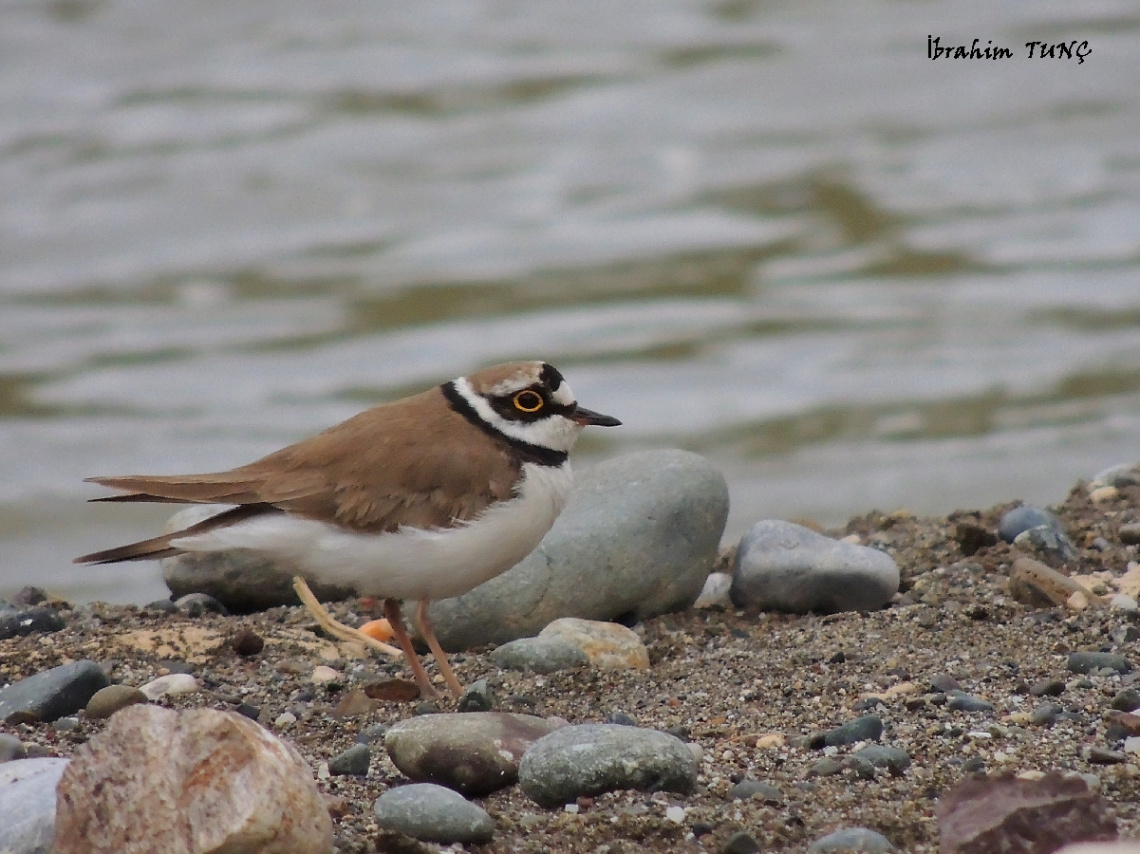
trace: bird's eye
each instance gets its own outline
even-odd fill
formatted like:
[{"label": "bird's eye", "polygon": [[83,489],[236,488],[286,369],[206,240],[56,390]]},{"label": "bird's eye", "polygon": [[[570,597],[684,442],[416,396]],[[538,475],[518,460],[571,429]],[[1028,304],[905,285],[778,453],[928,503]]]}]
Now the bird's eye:
[{"label": "bird's eye", "polygon": [[525,413],[534,413],[540,410],[544,404],[543,398],[537,393],[531,390],[524,390],[517,393],[513,399],[513,403],[516,409]]}]

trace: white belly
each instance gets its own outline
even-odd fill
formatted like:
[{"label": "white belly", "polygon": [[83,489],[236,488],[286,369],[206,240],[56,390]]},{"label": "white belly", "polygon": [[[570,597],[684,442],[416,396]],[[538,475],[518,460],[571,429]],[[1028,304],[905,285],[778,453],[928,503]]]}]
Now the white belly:
[{"label": "white belly", "polygon": [[563,508],[573,480],[569,461],[558,468],[525,463],[517,497],[491,506],[475,521],[448,529],[401,528],[394,533],[368,534],[349,532],[328,523],[279,514],[261,516],[199,535],[172,540],[170,545],[184,550],[206,552],[245,549],[265,554],[288,565],[290,569],[309,579],[354,587],[360,595],[416,600],[449,598],[460,595],[514,566],[537,546]]}]

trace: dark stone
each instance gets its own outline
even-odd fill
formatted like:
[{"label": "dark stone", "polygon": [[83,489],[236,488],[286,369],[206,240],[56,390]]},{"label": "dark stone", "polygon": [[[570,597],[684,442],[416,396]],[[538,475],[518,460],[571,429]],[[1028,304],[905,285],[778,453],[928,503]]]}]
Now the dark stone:
[{"label": "dark stone", "polygon": [[973,712],[990,712],[994,711],[994,707],[992,703],[983,699],[974,696],[962,691],[953,691],[949,693],[949,698],[947,706],[950,710]]},{"label": "dark stone", "polygon": [[1032,711],[1031,720],[1034,725],[1043,726],[1052,726],[1056,721],[1064,709],[1058,704],[1054,703],[1047,703]]},{"label": "dark stone", "polygon": [[760,846],[756,840],[748,833],[744,831],[739,831],[731,836],[726,842],[723,849],[723,854],[758,854],[761,850]]},{"label": "dark stone", "polygon": [[956,523],[952,531],[952,537],[958,544],[964,556],[972,556],[982,549],[990,547],[997,543],[998,538],[993,532],[973,521],[961,521]]},{"label": "dark stone", "polygon": [[255,721],[259,720],[261,711],[258,707],[243,702],[237,705],[234,709],[237,713]]},{"label": "dark stone", "polygon": [[493,706],[493,694],[486,679],[480,679],[468,685],[459,699],[457,705],[457,712],[489,712]]},{"label": "dark stone", "polygon": [[367,744],[356,744],[329,760],[328,765],[330,774],[341,776],[367,776],[370,764],[371,752]]},{"label": "dark stone", "polygon": [[848,722],[826,733],[824,737],[824,746],[838,746],[850,744],[861,741],[876,741],[881,737],[883,730],[882,720],[876,715],[865,715]]},{"label": "dark stone", "polygon": [[231,639],[230,646],[239,656],[247,657],[259,654],[264,648],[265,642],[263,638],[251,629],[247,627],[241,627]]},{"label": "dark stone", "polygon": [[1118,535],[1121,543],[1127,545],[1135,545],[1140,544],[1140,523],[1134,522],[1128,524],[1122,525],[1118,531]]},{"label": "dark stone", "polygon": [[947,693],[954,690],[961,690],[962,686],[954,677],[948,674],[938,674],[930,679],[931,686],[936,690],[943,693]]},{"label": "dark stone", "polygon": [[54,632],[63,629],[66,624],[64,620],[54,608],[29,608],[23,610],[0,613],[0,640],[26,635],[36,632]]},{"label": "dark stone", "polygon": [[892,775],[900,775],[910,766],[912,759],[907,752],[899,748],[875,744],[859,749],[854,755],[864,759],[874,766],[888,769]]},{"label": "dark stone", "polygon": [[1120,690],[1115,696],[1111,703],[1111,708],[1124,712],[1132,712],[1140,707],[1140,692],[1131,688]]},{"label": "dark stone", "polygon": [[778,804],[783,803],[783,794],[778,788],[770,784],[750,778],[745,778],[738,783],[729,791],[729,800],[741,800],[758,799],[767,803]]},{"label": "dark stone", "polygon": [[1065,682],[1059,679],[1044,679],[1033,684],[1029,689],[1029,694],[1033,696],[1058,696],[1063,693],[1066,687]]},{"label": "dark stone", "polygon": [[1111,653],[1095,652],[1070,652],[1066,668],[1072,673],[1087,674],[1100,669],[1109,669],[1121,674],[1129,673],[1132,669],[1130,662],[1123,656]]},{"label": "dark stone", "polygon": [[625,726],[631,726],[636,727],[637,723],[632,717],[622,712],[611,712],[604,718],[603,723]]},{"label": "dark stone", "polygon": [[0,691],[0,720],[11,722],[40,720],[49,722],[80,711],[98,690],[109,685],[109,680],[101,667],[93,661],[82,660],[45,671],[10,685]]},{"label": "dark stone", "polygon": [[1091,791],[1083,780],[1052,772],[1036,782],[1009,777],[967,779],[941,797],[938,807],[938,819],[941,836],[940,854],[988,854],[998,851],[1048,854],[1072,842],[1105,841],[1116,839],[1116,824],[1107,802]]}]

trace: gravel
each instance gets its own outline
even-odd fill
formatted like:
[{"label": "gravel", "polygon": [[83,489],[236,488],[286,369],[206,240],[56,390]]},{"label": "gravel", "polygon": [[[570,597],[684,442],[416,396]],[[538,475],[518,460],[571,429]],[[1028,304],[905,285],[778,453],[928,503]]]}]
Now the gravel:
[{"label": "gravel", "polygon": [[[1140,688],[1138,671],[1124,672],[1101,659],[1085,674],[1069,670],[1071,652],[1099,652],[1140,663],[1135,615],[1094,605],[1081,609],[1023,604],[1010,595],[1007,575],[1017,552],[995,534],[1008,505],[936,518],[916,518],[905,512],[867,514],[828,534],[882,550],[901,567],[900,592],[885,610],[820,615],[754,614],[730,608],[696,609],[647,619],[633,626],[649,653],[649,670],[611,670],[583,667],[548,674],[499,669],[485,647],[452,656],[458,677],[466,684],[486,678],[496,710],[596,725],[619,710],[643,728],[687,734],[700,757],[692,793],[619,790],[579,798],[568,807],[542,808],[515,785],[475,800],[494,820],[494,837],[480,852],[652,854],[682,850],[801,852],[838,829],[864,828],[883,836],[897,851],[936,854],[939,842],[937,807],[940,796],[978,771],[1032,775],[1053,770],[1084,775],[1113,807],[1121,837],[1140,837],[1140,757],[1125,748],[1125,739],[1140,736],[1140,721],[1112,705],[1122,691]],[[351,747],[357,738],[427,712],[455,710],[454,701],[368,699],[369,684],[408,678],[403,662],[338,654],[335,646],[312,632],[312,620],[299,608],[275,608],[239,618],[204,612],[199,616],[97,604],[60,610],[65,629],[0,640],[0,686],[81,658],[97,662],[114,683],[139,687],[172,672],[190,672],[202,687],[197,693],[167,696],[156,702],[178,708],[253,709],[265,725],[296,745],[313,769]],[[1136,519],[1140,486],[1123,484],[1116,495],[1093,502],[1082,484],[1054,512],[1080,552],[1079,573],[1107,581],[1123,576],[1138,552],[1115,537],[1121,522]],[[334,813],[338,852],[421,851],[395,831],[382,829],[371,806],[380,794],[408,782],[382,751],[375,750],[366,777],[329,775],[318,781]],[[44,722],[6,723],[0,730],[19,739],[29,755],[68,757],[106,723],[80,714],[75,728],[61,731]],[[880,765],[868,742],[812,747],[811,737],[872,714],[883,723],[877,745],[899,751],[893,765]],[[229,642],[243,625],[266,641],[260,654],[238,655]],[[951,708],[950,690],[985,699],[993,710],[968,711]],[[322,663],[343,673],[341,682],[314,686],[309,674]],[[746,779],[765,783],[758,796],[732,800],[735,786]],[[335,615],[352,620],[365,607],[354,600],[332,605]],[[365,699],[350,715],[338,716],[338,703],[357,690]],[[809,771],[823,760],[835,760],[834,773],[809,777]]]}]

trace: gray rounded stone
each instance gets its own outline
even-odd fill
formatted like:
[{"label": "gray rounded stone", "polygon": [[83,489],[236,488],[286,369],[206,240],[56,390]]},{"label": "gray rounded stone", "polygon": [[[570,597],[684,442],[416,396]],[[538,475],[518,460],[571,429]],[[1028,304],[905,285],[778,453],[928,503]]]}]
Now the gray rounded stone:
[{"label": "gray rounded stone", "polygon": [[6,733],[0,733],[0,763],[16,760],[23,759],[27,756],[27,751],[20,739],[13,735]]},{"label": "gray rounded stone", "polygon": [[692,751],[681,741],[668,733],[612,724],[587,724],[562,728],[538,740],[523,757],[519,770],[519,781],[522,789],[530,798],[546,808],[572,802],[582,796],[592,796],[614,790],[669,791],[684,794],[691,792],[696,783],[697,763]]},{"label": "gray rounded stone", "polygon": [[653,450],[621,456],[599,464],[578,475],[567,506],[536,550],[512,569],[461,596],[432,603],[430,613],[438,639],[446,650],[456,651],[490,643],[498,644],[534,635],[555,619],[569,617],[606,621],[622,616],[621,622],[638,621],[693,605],[715,561],[728,512],[728,488],[722,473],[701,456],[682,450]]},{"label": "gray rounded stone", "polygon": [[36,720],[50,722],[75,713],[82,709],[96,692],[109,684],[106,674],[95,661],[81,660],[42,672],[10,685],[0,691],[0,721],[29,721]]},{"label": "gray rounded stone", "polygon": [[1049,511],[1029,505],[1021,505],[1005,513],[999,523],[999,535],[1006,543],[1013,543],[1018,536],[1029,529],[1037,527],[1048,527],[1058,533],[1063,534],[1064,529],[1059,519]]},{"label": "gray rounded stone", "polygon": [[744,800],[755,799],[778,804],[783,803],[783,795],[779,788],[767,783],[753,779],[747,778],[733,786],[729,793],[729,800]]},{"label": "gray rounded stone", "polygon": [[1092,651],[1078,651],[1070,653],[1067,662],[1067,669],[1071,672],[1082,674],[1087,674],[1099,669],[1110,669],[1122,674],[1131,672],[1132,666],[1128,659],[1121,655],[1117,654]]},{"label": "gray rounded stone", "polygon": [[878,716],[873,714],[859,717],[829,731],[825,735],[823,741],[825,746],[838,746],[851,744],[861,741],[876,741],[881,737],[883,730],[883,722]]},{"label": "gray rounded stone", "polygon": [[860,827],[843,828],[814,841],[808,848],[809,854],[822,854],[826,852],[851,852],[855,854],[891,854],[897,850],[885,837],[875,831]]},{"label": "gray rounded stone", "polygon": [[367,744],[358,743],[339,754],[329,760],[328,765],[330,774],[341,776],[366,776],[369,770],[371,758],[371,752]]},{"label": "gray rounded stone", "polygon": [[583,650],[560,638],[544,637],[530,637],[513,640],[495,649],[490,655],[492,662],[502,669],[546,674],[562,670],[588,666],[589,659]]},{"label": "gray rounded stone", "polygon": [[374,812],[381,827],[403,833],[418,840],[443,844],[482,844],[491,841],[494,831],[494,823],[488,813],[453,790],[429,783],[417,783],[391,789],[380,796],[374,804]]},{"label": "gray rounded stone", "polygon": [[912,759],[906,751],[895,747],[873,744],[856,751],[854,755],[867,761],[873,766],[886,768],[893,774],[899,774],[903,772],[910,766]]},{"label": "gray rounded stone", "polygon": [[36,758],[17,760],[0,764],[0,828],[0,851],[22,854],[49,854],[54,833],[56,805],[56,785],[71,760],[59,758]]},{"label": "gray rounded stone", "polygon": [[884,606],[898,590],[900,581],[899,569],[891,557],[875,549],[834,540],[802,526],[778,520],[766,520],[757,523],[742,539],[737,552],[731,598],[736,606],[797,613],[830,613],[855,610],[876,610]]},{"label": "gray rounded stone", "polygon": [[948,692],[949,699],[946,707],[950,710],[972,712],[992,712],[996,709],[991,702],[959,690]]},{"label": "gray rounded stone", "polygon": [[385,748],[396,767],[412,780],[433,782],[456,790],[468,796],[483,796],[517,782],[520,761],[528,749],[541,738],[564,724],[529,715],[493,712],[431,714],[402,721],[389,728],[384,737]]}]

